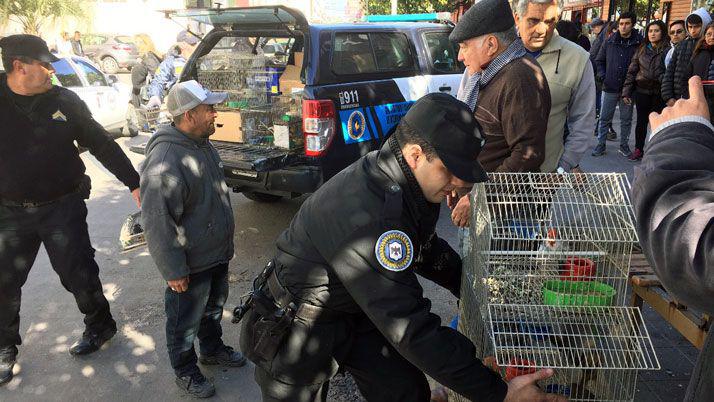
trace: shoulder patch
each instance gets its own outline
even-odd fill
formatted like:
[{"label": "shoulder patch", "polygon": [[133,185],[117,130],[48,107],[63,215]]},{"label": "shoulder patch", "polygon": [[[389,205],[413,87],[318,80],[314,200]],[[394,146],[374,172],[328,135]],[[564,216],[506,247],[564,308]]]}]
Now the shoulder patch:
[{"label": "shoulder patch", "polygon": [[377,260],[381,266],[390,271],[397,272],[403,271],[409,267],[413,258],[413,246],[411,241],[407,234],[398,230],[391,230],[382,234],[377,241],[375,248],[375,253]]}]

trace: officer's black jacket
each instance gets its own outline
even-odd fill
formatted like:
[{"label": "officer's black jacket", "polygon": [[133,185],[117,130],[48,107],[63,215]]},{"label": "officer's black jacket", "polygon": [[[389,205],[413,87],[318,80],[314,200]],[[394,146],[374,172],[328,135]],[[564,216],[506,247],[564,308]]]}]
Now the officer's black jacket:
[{"label": "officer's black jacket", "polygon": [[[431,302],[423,296],[423,290],[417,279],[417,272],[458,294],[462,262],[447,243],[434,235],[440,205],[426,202],[410,171],[405,174],[398,161],[401,155],[395,140],[391,140],[379,151],[370,153],[331,179],[305,202],[287,230],[279,237],[276,271],[281,284],[300,300],[332,310],[356,314],[365,314],[390,343],[409,361],[437,381],[464,396],[474,400],[502,400],[507,392],[506,384],[475,357],[475,347],[469,339],[453,329],[441,326],[440,318],[430,312]],[[413,245],[414,261],[406,270],[396,272],[385,269],[377,260],[375,247],[381,235],[389,230],[400,230],[408,235]]]},{"label": "officer's black jacket", "polygon": [[127,157],[99,123],[95,121],[85,103],[74,93],[68,89],[56,86],[46,93],[36,96],[28,113],[16,105],[7,83],[7,74],[0,74],[0,199],[15,201],[50,201],[75,191],[83,178],[85,168],[74,142],[87,149],[110,171],[131,190],[139,188],[139,176]]}]

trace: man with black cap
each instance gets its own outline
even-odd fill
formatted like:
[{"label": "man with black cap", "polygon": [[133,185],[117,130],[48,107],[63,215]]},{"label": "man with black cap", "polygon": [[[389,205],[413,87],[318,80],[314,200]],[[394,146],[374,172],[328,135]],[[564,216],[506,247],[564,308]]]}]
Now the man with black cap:
[{"label": "man with black cap", "polygon": [[484,401],[500,401],[507,397],[537,400],[545,396],[534,383],[549,376],[549,370],[518,378],[507,385],[497,374],[475,357],[475,347],[463,334],[441,325],[439,317],[433,314],[417,278],[417,274],[436,282],[458,296],[461,277],[461,261],[457,253],[434,233],[441,203],[453,190],[470,188],[473,183],[487,181],[487,175],[477,160],[483,141],[478,125],[467,105],[447,94],[434,93],[425,96],[415,103],[380,150],[369,153],[328,181],[304,203],[289,227],[277,240],[277,254],[257,279],[249,303],[236,309],[236,319],[247,313],[242,326],[241,343],[243,353],[256,364],[255,378],[261,388],[264,401],[318,401],[326,399],[330,379],[341,369],[351,373],[367,401],[430,401],[430,389],[424,373],[469,399]]},{"label": "man with black cap", "polygon": [[59,60],[49,52],[45,41],[34,35],[14,35],[1,39],[2,59],[7,74],[0,74],[0,203],[0,385],[10,380],[21,338],[19,332],[19,317],[21,290],[41,245],[44,245],[53,268],[59,276],[63,286],[73,294],[80,310],[85,316],[85,330],[80,340],[70,348],[70,354],[77,355],[92,353],[116,333],[116,325],[103,292],[86,223],[87,209],[84,200],[89,197],[90,182],[74,142],[87,149],[128,188],[139,206],[139,176],[126,156],[99,123],[95,121],[85,103],[73,92],[52,84],[54,70],[51,63]]},{"label": "man with black cap", "polygon": [[176,44],[167,53],[164,59],[159,66],[148,88],[149,100],[147,104],[147,108],[157,108],[161,106],[164,96],[164,92],[169,90],[177,81],[180,76],[187,61],[190,57],[199,42],[199,38],[194,34],[184,29],[177,34]]},{"label": "man with black cap", "polygon": [[[164,125],[151,137],[146,147],[146,157],[141,176],[142,198],[144,202],[142,216],[149,252],[168,285],[165,290],[166,338],[170,361],[176,375],[175,383],[190,395],[201,398],[209,397],[215,393],[214,385],[202,374],[196,363],[237,367],[245,365],[246,360],[242,355],[223,343],[221,323],[224,304],[228,295],[228,263],[233,256],[234,218],[220,158],[208,139],[215,131],[215,105],[226,100],[227,94],[208,91],[194,80],[174,84],[167,97],[167,107],[174,120],[173,125]],[[199,338],[201,357],[197,359],[194,347],[195,337]]]}]

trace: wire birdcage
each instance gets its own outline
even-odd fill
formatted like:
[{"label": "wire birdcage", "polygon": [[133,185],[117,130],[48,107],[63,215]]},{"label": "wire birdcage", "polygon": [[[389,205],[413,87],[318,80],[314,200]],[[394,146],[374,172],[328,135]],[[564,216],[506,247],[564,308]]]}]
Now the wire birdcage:
[{"label": "wire birdcage", "polygon": [[492,173],[488,182],[477,185],[472,192],[470,240],[464,260],[464,273],[462,281],[459,329],[475,343],[479,357],[495,356],[506,378],[543,368],[555,368],[556,376],[539,384],[545,391],[564,394],[572,400],[633,400],[638,370],[659,369],[659,364],[639,309],[624,307],[630,256],[633,244],[637,241],[625,174],[596,174]]}]

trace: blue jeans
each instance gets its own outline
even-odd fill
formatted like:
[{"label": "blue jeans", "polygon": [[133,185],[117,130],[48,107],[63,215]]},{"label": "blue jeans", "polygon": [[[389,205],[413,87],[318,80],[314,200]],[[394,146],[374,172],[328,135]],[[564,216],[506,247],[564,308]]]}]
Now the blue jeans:
[{"label": "blue jeans", "polygon": [[188,290],[178,293],[167,287],[165,292],[166,332],[167,347],[172,367],[178,377],[190,375],[198,371],[196,354],[194,348],[194,340],[198,336],[201,354],[206,355],[215,354],[223,345],[222,338],[222,329],[220,323],[229,288],[227,272],[228,264],[221,264],[208,270],[195,274],[191,274],[189,278]]},{"label": "blue jeans", "polygon": [[602,91],[602,96],[600,118],[598,124],[598,140],[599,144],[605,144],[609,126],[611,125],[615,110],[619,103],[620,111],[620,145],[628,145],[632,122],[633,106],[625,104],[622,100],[620,93],[611,93]]}]

